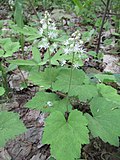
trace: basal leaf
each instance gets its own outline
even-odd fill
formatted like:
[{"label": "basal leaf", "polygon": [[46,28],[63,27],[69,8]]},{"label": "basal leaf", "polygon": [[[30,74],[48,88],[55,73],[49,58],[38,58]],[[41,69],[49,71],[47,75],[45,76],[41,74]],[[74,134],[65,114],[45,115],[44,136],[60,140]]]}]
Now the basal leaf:
[{"label": "basal leaf", "polygon": [[32,81],[32,83],[38,85],[43,88],[45,89],[51,87],[52,83],[56,80],[56,76],[57,77],[60,70],[55,68],[51,68],[50,70],[50,68],[46,68],[44,72],[31,72],[29,78],[30,81]]},{"label": "basal leaf", "polygon": [[64,115],[66,111],[66,105],[68,105],[68,111],[71,112],[72,108],[71,104],[69,103],[71,102],[66,102],[69,100],[66,98],[63,99],[55,102],[51,111],[51,112],[55,111],[59,111],[63,113]]},{"label": "basal leaf", "polygon": [[68,119],[68,121],[67,123],[64,116],[61,112],[57,111],[50,114],[50,115],[46,120],[46,125],[44,130],[42,142],[45,144],[50,144],[51,146],[51,152],[52,156],[56,158],[56,160],[73,160],[80,157],[80,153],[81,145],[84,144],[89,143],[88,128],[87,130],[86,124],[87,126],[87,121],[85,117],[82,114],[82,113],[76,110],[75,110],[71,112]]},{"label": "basal leaf", "polygon": [[4,54],[4,50],[0,49],[0,56],[1,58]]},{"label": "basal leaf", "polygon": [[114,75],[102,74],[96,74],[95,77],[101,81],[104,82],[116,82],[116,79]]},{"label": "basal leaf", "polygon": [[[97,89],[97,87],[93,85],[89,84],[89,80],[88,78],[82,70],[74,70],[72,76],[71,84],[69,92],[69,96],[78,96],[78,98],[82,101],[86,101],[92,98],[93,97],[94,97],[98,94]],[[53,85],[53,90],[57,90],[67,93],[69,88],[70,74],[70,70],[68,69],[64,69],[63,71],[62,69],[58,77],[57,78],[57,79]]]},{"label": "basal leaf", "polygon": [[113,102],[109,101],[102,97],[96,97],[91,101],[90,106],[93,116],[86,114],[86,116],[88,120],[88,126],[91,132],[94,137],[100,137],[103,141],[108,142],[113,145],[118,146],[119,146],[119,138],[118,138],[120,135],[120,116],[120,105],[118,105]]},{"label": "basal leaf", "polygon": [[110,101],[114,101],[116,103],[120,104],[120,95],[117,94],[117,90],[110,86],[103,84],[98,84],[97,86],[99,91],[101,95]]},{"label": "basal leaf", "polygon": [[[63,115],[66,111],[66,109],[67,99],[65,98],[61,100],[60,100],[56,94],[52,93],[43,92],[39,92],[34,96],[36,97],[34,97],[26,103],[26,107],[28,107],[34,109],[40,110],[44,112],[50,112],[59,111],[63,113]],[[69,113],[72,109],[72,107],[70,103],[68,103],[69,107],[68,105]],[[50,102],[50,106],[49,104]]]},{"label": "basal leaf", "polygon": [[4,39],[0,39],[0,44],[1,46],[4,50],[5,51],[3,55],[1,56],[6,57],[12,56],[13,53],[19,50],[20,45],[19,42],[12,42],[10,38],[2,38]]},{"label": "basal leaf", "polygon": [[83,85],[72,87],[71,87],[69,95],[72,96],[78,96],[79,100],[84,101],[86,101],[92,99],[92,98],[97,96],[98,94],[97,87],[94,85],[89,85],[91,84],[87,85]]},{"label": "basal leaf", "polygon": [[18,135],[26,131],[24,124],[20,121],[18,115],[15,113],[2,111],[1,113],[0,111],[0,147],[3,147],[8,140],[13,138]]},{"label": "basal leaf", "polygon": [[[47,112],[49,112],[51,107],[52,107],[57,100],[59,100],[58,96],[56,94],[52,93],[43,92],[39,92],[34,96],[36,97],[34,97],[29,101],[26,103],[26,106],[30,108],[39,110]],[[48,105],[47,102],[51,102],[51,106]]]},{"label": "basal leaf", "polygon": [[[56,90],[58,90],[64,92],[68,92],[69,87],[70,75],[71,70],[69,69],[65,69],[61,70],[61,71],[58,77],[57,78],[57,79],[53,85],[53,89]],[[82,85],[84,83],[85,77],[85,73],[81,70],[77,70],[78,69],[74,70],[74,71],[72,75],[71,86],[72,88],[76,86]]]},{"label": "basal leaf", "polygon": [[[19,32],[27,36],[39,36],[40,38],[40,35],[38,35],[38,30],[36,28],[29,26],[25,26],[21,29],[22,28],[19,28]],[[18,29],[17,28],[17,30],[18,30]]]}]

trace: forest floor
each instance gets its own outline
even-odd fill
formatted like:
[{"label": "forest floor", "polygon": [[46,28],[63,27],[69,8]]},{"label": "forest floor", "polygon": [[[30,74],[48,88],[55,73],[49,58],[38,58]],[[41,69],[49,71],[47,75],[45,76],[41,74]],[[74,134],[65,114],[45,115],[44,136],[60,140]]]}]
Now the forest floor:
[{"label": "forest floor", "polygon": [[[48,160],[50,156],[50,149],[49,145],[42,145],[41,143],[41,139],[43,131],[44,125],[44,119],[47,116],[39,111],[32,110],[25,107],[25,103],[35,95],[35,90],[36,90],[35,86],[30,86],[29,88],[20,90],[22,89],[19,88],[20,83],[24,80],[19,70],[17,70],[13,73],[11,73],[10,77],[9,84],[13,90],[13,94],[11,99],[8,103],[4,103],[0,104],[1,106],[6,108],[10,111],[17,112],[27,128],[27,132],[8,142],[6,144],[4,148],[0,148],[0,160]],[[86,145],[83,146],[82,153],[82,158],[88,160],[120,160],[120,148],[115,147],[104,142],[98,138],[94,138],[96,139],[91,140],[90,144]],[[100,63],[96,63],[90,59],[87,61],[85,70],[87,71],[85,72],[93,72],[91,71],[98,72],[110,72],[119,74],[120,72],[120,66],[116,65],[116,63],[120,61],[119,54],[115,55],[111,54],[110,46],[107,46],[104,50],[106,54],[104,55],[103,59]],[[69,29],[72,33],[77,27],[81,27],[81,30],[85,30],[85,26],[82,26],[82,24],[80,24],[79,19],[72,14],[71,16],[70,14],[73,23],[75,24],[74,27],[70,27],[67,25],[68,21],[63,27],[65,31]],[[4,7],[6,6],[0,6],[0,19],[6,20],[9,19],[8,10]],[[92,48],[95,49],[96,47],[97,39],[95,39],[92,45]],[[107,32],[103,31],[103,36],[110,36],[110,32],[105,33]],[[26,76],[27,78],[27,73],[23,72],[25,78]],[[19,52],[17,56],[21,56]]]}]

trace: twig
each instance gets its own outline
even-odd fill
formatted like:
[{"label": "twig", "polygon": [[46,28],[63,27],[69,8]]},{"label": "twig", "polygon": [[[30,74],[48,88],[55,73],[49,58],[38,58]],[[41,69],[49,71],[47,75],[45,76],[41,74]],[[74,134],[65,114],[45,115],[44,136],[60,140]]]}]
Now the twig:
[{"label": "twig", "polygon": [[106,2],[105,4],[104,0],[101,0],[101,1],[106,7]]},{"label": "twig", "polygon": [[34,7],[34,6],[31,0],[29,0],[29,2],[34,12],[34,13],[40,22],[40,19],[36,10]]},{"label": "twig", "polygon": [[100,29],[98,42],[96,50],[96,54],[98,55],[100,47],[100,44],[102,32],[105,20],[108,9],[110,1],[111,0],[107,0],[107,2],[104,14],[102,20],[101,28]]},{"label": "twig", "polygon": [[109,13],[106,14],[113,16],[111,15],[120,16],[120,14],[114,13],[107,12]]}]

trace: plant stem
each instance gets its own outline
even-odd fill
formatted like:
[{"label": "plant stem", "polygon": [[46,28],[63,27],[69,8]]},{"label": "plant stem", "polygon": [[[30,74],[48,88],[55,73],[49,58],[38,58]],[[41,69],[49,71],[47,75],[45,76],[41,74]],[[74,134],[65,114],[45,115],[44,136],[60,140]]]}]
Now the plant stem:
[{"label": "plant stem", "polygon": [[[49,57],[49,63],[50,73],[50,77],[51,87],[52,89],[52,70],[51,72],[52,68],[51,61],[51,56],[49,46],[47,50],[48,51]],[[50,41],[48,33],[49,32],[48,25],[49,25],[48,22],[48,16],[47,19],[47,39],[49,44],[50,42]]]},{"label": "plant stem", "polygon": [[0,68],[2,75],[2,80],[3,86],[5,90],[5,92],[8,98],[9,98],[9,87],[7,81],[7,75],[5,70],[2,64],[3,59],[1,60],[0,61]]},{"label": "plant stem", "polygon": [[34,6],[31,0],[29,0],[29,3],[32,8],[34,12],[34,13],[40,22],[40,19],[36,10],[34,7]]},{"label": "plant stem", "polygon": [[26,87],[28,86],[25,78],[24,75],[21,70],[19,66],[18,68],[23,79],[24,83]]},{"label": "plant stem", "polygon": [[20,36],[20,42],[22,51],[23,59],[25,59],[24,48],[24,35],[22,33]]},{"label": "plant stem", "polygon": [[66,106],[67,112],[68,114],[69,110],[68,108],[69,98],[69,94],[71,87],[72,78],[73,70],[73,65],[75,53],[73,51],[72,62],[72,66],[70,72],[70,76],[68,89],[67,102]]},{"label": "plant stem", "polygon": [[98,42],[96,50],[96,54],[98,55],[100,47],[100,44],[102,32],[105,20],[108,9],[110,2],[110,0],[107,0],[105,11],[103,15],[102,22],[99,34]]}]

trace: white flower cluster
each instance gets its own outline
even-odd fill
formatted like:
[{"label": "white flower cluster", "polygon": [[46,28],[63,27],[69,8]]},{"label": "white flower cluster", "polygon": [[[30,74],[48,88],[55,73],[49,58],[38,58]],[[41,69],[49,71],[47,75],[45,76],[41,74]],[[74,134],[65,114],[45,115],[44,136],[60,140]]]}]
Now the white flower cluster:
[{"label": "white flower cluster", "polygon": [[46,30],[47,30],[49,38],[54,39],[52,38],[57,38],[58,35],[55,23],[53,21],[50,17],[50,15],[46,10],[45,15],[43,19],[42,18],[40,22],[42,27],[39,29],[39,34],[42,35],[45,29]]},{"label": "white flower cluster", "polygon": [[50,45],[47,38],[42,38],[40,42],[39,41],[39,46],[37,46],[41,49],[44,48],[45,49],[49,48],[49,44]]},{"label": "white flower cluster", "polygon": [[41,27],[38,32],[42,37],[43,37],[39,43],[38,47],[41,49],[44,48],[44,49],[48,49],[50,46],[50,49],[53,53],[56,48],[57,48],[57,44],[54,43],[52,48],[49,43],[49,41],[48,39],[56,39],[58,36],[58,31],[55,24],[50,17],[50,15],[46,10],[45,14],[44,19],[41,19],[40,24],[41,22]]},{"label": "white flower cluster", "polygon": [[74,32],[71,36],[71,37],[62,42],[58,40],[58,43],[55,42],[58,37],[58,33],[60,33],[57,29],[55,24],[53,20],[51,19],[50,15],[46,10],[44,18],[45,19],[41,19],[40,24],[41,24],[41,28],[39,29],[38,33],[41,37],[41,40],[36,42],[38,45],[38,47],[41,51],[41,49],[45,49],[45,50],[49,49],[50,53],[56,53],[59,48],[60,53],[61,51],[60,58],[58,54],[58,60],[61,64],[61,66],[63,66],[69,61],[71,64],[72,62],[70,57],[73,57],[70,55],[74,53],[75,57],[74,63],[72,64],[74,68],[79,68],[79,66],[82,66],[83,62],[82,64],[81,60],[84,56],[82,55],[86,55],[83,53],[86,53],[86,50],[84,49],[83,42],[81,39],[81,35],[79,31]]},{"label": "white flower cluster", "polygon": [[79,31],[74,32],[71,36],[71,38],[67,39],[69,40],[64,41],[63,45],[65,46],[64,49],[64,53],[66,54],[70,54],[74,52],[75,53],[84,53],[85,51],[83,48],[83,42],[84,41],[80,40],[81,33],[80,35]]},{"label": "white flower cluster", "polygon": [[15,5],[15,1],[13,0],[9,0],[8,3],[9,5],[13,7]]},{"label": "white flower cluster", "polygon": [[[64,41],[63,44],[64,48],[63,46],[63,52],[65,55],[69,55],[74,53],[76,57],[79,57],[77,58],[81,59],[82,55],[86,53],[86,49],[85,51],[83,44],[83,41],[80,39],[81,35],[79,31],[77,31],[73,33],[70,38]],[[80,64],[76,62],[73,64],[74,68],[79,68]],[[67,61],[63,59],[61,62],[61,66],[64,66],[66,62]]]}]

